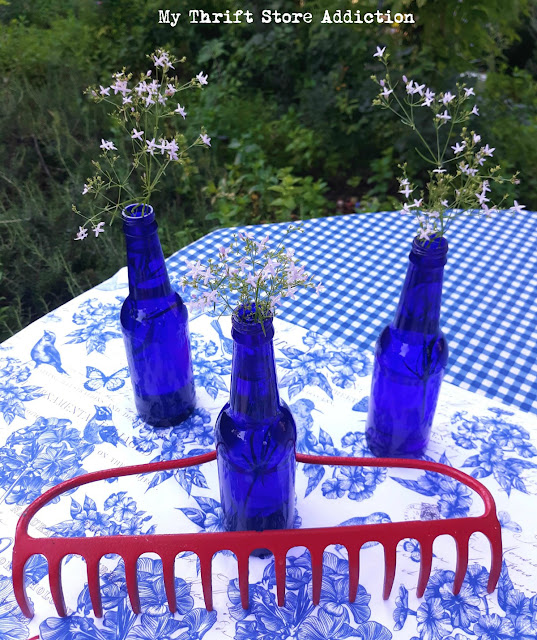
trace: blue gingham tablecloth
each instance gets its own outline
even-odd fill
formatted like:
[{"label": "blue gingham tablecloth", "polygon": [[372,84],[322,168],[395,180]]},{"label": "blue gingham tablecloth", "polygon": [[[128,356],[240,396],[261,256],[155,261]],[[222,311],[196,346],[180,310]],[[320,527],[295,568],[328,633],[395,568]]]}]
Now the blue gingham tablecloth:
[{"label": "blue gingham tablecloth", "polygon": [[[448,261],[445,267],[441,325],[448,341],[450,354],[445,380],[459,386],[532,412],[537,411],[537,212],[528,212],[518,216],[503,211],[489,220],[480,216],[461,216],[455,220],[446,235],[449,243]],[[281,308],[281,318],[363,349],[372,349],[382,328],[392,320],[406,272],[411,243],[415,230],[415,220],[396,211],[338,216],[304,221],[302,233],[291,233],[284,244],[296,250],[295,254],[310,272],[321,278],[326,289],[320,297],[302,293],[294,300],[285,300]],[[172,276],[186,273],[183,258],[202,261],[215,256],[217,246],[228,243],[235,229],[218,229],[173,255],[167,262]],[[263,237],[268,230],[273,242],[279,241],[288,225],[284,223],[248,227]]]}]

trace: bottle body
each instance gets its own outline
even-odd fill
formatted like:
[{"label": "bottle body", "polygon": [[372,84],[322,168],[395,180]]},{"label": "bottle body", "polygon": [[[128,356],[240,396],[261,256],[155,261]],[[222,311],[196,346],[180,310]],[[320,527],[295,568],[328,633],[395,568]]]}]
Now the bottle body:
[{"label": "bottle body", "polygon": [[224,525],[227,530],[255,530],[292,528],[294,522],[295,504],[295,476],[296,426],[288,406],[279,398],[274,358],[272,320],[265,322],[265,335],[260,324],[248,327],[233,318],[233,352],[230,400],[223,408],[217,419],[215,433],[221,502],[224,516]]},{"label": "bottle body", "polygon": [[242,423],[233,416],[228,402],[218,416],[216,427],[217,456],[221,503],[226,531],[293,528],[295,505],[295,463],[296,429],[294,421],[288,408],[282,405],[280,416],[270,421],[255,425]]},{"label": "bottle body", "polygon": [[366,428],[366,439],[371,450],[376,456],[389,457],[420,457],[424,452],[428,443],[441,385],[448,359],[447,341],[439,327],[443,273],[447,252],[447,241],[443,238],[438,238],[424,246],[414,240],[408,270],[394,321],[383,330],[376,344],[371,390]]},{"label": "bottle body", "polygon": [[195,393],[190,348],[188,325],[188,312],[179,295],[174,292],[170,299],[160,301],[157,309],[138,304],[128,296],[124,303],[121,312],[121,324],[136,406],[139,416],[148,424],[158,427],[165,427],[179,424],[194,409]]},{"label": "bottle body", "polygon": [[127,259],[129,274],[129,294],[123,304],[120,316],[122,330],[137,410],[143,420],[152,426],[165,427],[178,424],[194,409],[195,395],[188,325],[188,312],[180,296],[171,289],[152,211],[140,216],[140,205],[132,205],[124,211],[123,219],[127,248]]}]

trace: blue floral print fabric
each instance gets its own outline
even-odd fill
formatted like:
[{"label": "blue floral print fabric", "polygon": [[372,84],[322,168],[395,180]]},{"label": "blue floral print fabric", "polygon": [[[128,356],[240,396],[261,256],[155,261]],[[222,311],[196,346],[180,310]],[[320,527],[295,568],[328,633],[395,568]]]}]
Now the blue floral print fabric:
[{"label": "blue floral print fabric", "polygon": [[[490,555],[488,542],[479,533],[470,539],[470,564],[459,595],[451,593],[457,556],[452,539],[444,537],[434,542],[432,575],[422,600],[415,598],[421,550],[410,534],[398,544],[396,578],[390,599],[382,601],[384,551],[376,540],[367,541],[360,553],[360,583],[354,603],[348,602],[348,551],[338,543],[336,527],[374,523],[466,517],[481,514],[481,500],[462,484],[436,473],[377,467],[298,466],[295,528],[334,525],[333,544],[325,549],[320,605],[313,607],[311,564],[307,548],[293,548],[287,557],[285,607],[277,607],[274,560],[250,558],[249,610],[242,610],[238,587],[236,558],[224,548],[213,559],[214,612],[204,609],[198,558],[188,551],[179,555],[175,565],[176,615],[168,613],[161,558],[151,553],[137,561],[142,615],[134,616],[127,595],[123,559],[110,553],[100,561],[103,619],[93,617],[83,559],[69,554],[69,537],[219,531],[223,525],[215,464],[85,485],[60,497],[39,512],[29,529],[32,536],[66,538],[62,574],[68,617],[58,618],[48,591],[47,564],[43,557],[35,554],[26,567],[27,592],[37,615],[30,621],[23,617],[14,599],[11,578],[11,558],[16,520],[31,501],[58,482],[98,469],[199,455],[214,449],[214,422],[229,393],[232,345],[229,319],[212,314],[191,317],[191,340],[198,405],[189,418],[176,427],[154,430],[136,416],[118,318],[118,309],[126,293],[124,273],[76,299],[0,346],[0,640],[25,640],[37,634],[44,640],[193,640],[227,638],[239,640],[319,640],[357,638],[364,640],[478,640],[537,639],[537,549],[533,514],[537,492],[537,417],[447,384],[443,386],[427,458],[462,469],[485,484],[495,496],[505,545],[499,588],[492,594],[486,593]],[[328,456],[369,456],[364,434],[371,374],[372,353],[276,319],[275,351],[281,393],[296,419],[299,451]]]}]

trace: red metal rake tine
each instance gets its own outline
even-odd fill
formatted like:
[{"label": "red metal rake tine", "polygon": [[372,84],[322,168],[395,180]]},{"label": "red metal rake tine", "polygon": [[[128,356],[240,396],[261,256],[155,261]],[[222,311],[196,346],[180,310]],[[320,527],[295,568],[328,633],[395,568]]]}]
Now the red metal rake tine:
[{"label": "red metal rake tine", "polygon": [[385,577],[383,591],[383,599],[387,600],[389,597],[392,589],[395,576],[396,566],[396,549],[397,541],[394,546],[391,542],[384,543],[385,573]]},{"label": "red metal rake tine", "polygon": [[297,454],[296,459],[301,463],[332,466],[362,466],[410,468],[441,473],[463,483],[478,493],[484,502],[485,512],[481,516],[428,521],[375,523],[350,526],[252,532],[193,533],[61,538],[34,538],[28,534],[29,522],[36,512],[61,493],[95,481],[124,476],[190,467],[216,460],[216,451],[195,457],[94,472],[61,483],[38,498],[25,510],[17,525],[13,555],[13,581],[15,597],[24,614],[31,618],[32,612],[24,588],[24,566],[30,556],[41,553],[47,558],[52,595],[59,614],[66,615],[61,588],[61,559],[68,554],[78,554],[86,559],[90,597],[96,616],[103,614],[99,587],[99,561],[104,555],[112,553],[120,555],[124,561],[127,589],[133,610],[138,613],[141,609],[137,581],[137,560],[142,554],[150,552],[158,554],[162,560],[165,588],[169,606],[172,613],[176,608],[174,568],[175,556],[184,551],[190,551],[199,556],[202,588],[206,608],[212,611],[212,558],[216,552],[227,549],[236,555],[238,565],[240,597],[244,609],[249,607],[249,557],[254,548],[269,549],[274,556],[278,605],[285,603],[286,557],[288,550],[294,547],[305,547],[310,551],[312,572],[312,600],[315,605],[319,603],[322,586],[323,555],[326,547],[337,543],[346,547],[349,555],[349,600],[354,601],[358,590],[360,549],[365,542],[376,541],[384,545],[385,569],[384,598],[389,597],[395,577],[397,543],[404,538],[415,538],[420,544],[422,559],[417,595],[423,595],[431,569],[433,540],[440,535],[450,534],[457,542],[458,560],[454,585],[455,594],[460,588],[465,576],[468,559],[468,540],[475,531],[487,536],[491,545],[492,559],[488,585],[489,592],[493,591],[501,572],[502,553],[501,530],[491,493],[478,481],[457,469],[429,461],[391,459],[326,457]]},{"label": "red metal rake tine", "polygon": [[137,572],[137,566],[138,556],[132,557],[124,558],[124,563],[126,582],[127,594],[128,594],[132,609],[135,614],[139,614],[141,610],[138,587]]},{"label": "red metal rake tine", "polygon": [[66,608],[61,583],[61,564],[62,558],[60,557],[53,558],[47,557],[48,563],[49,582],[51,594],[53,601],[59,616],[61,617],[66,616]]},{"label": "red metal rake tine", "polygon": [[86,565],[88,581],[88,588],[93,610],[96,617],[101,618],[103,614],[102,611],[102,604],[100,592],[99,573],[99,559],[97,559],[86,557]]},{"label": "red metal rake tine", "polygon": [[161,554],[164,585],[169,609],[173,615],[177,609],[177,602],[175,588],[175,554]]},{"label": "red metal rake tine", "polygon": [[277,595],[278,606],[282,608],[285,604],[286,571],[286,552],[280,552],[274,554],[274,560]]},{"label": "red metal rake tine", "polygon": [[[24,569],[27,558],[16,557],[14,552],[12,564],[13,586],[14,594],[17,602],[22,612],[27,618],[33,618],[33,613],[31,605],[26,593],[24,582]],[[19,576],[19,579],[16,579],[15,576]]]},{"label": "red metal rake tine", "polygon": [[[32,541],[38,541],[42,544],[47,541],[64,542],[67,547],[73,542],[73,538],[60,538],[50,539],[34,538],[28,534],[28,527],[31,520],[38,511],[54,498],[69,490],[94,482],[118,477],[176,469],[199,465],[216,459],[216,451],[185,459],[136,465],[93,472],[67,480],[53,487],[37,498],[27,507],[17,522],[12,565],[12,577],[15,597],[24,615],[29,618],[33,617],[32,607],[27,597],[24,582],[24,568],[27,560],[33,555],[40,553],[39,549],[33,549]],[[51,591],[56,588],[56,597],[53,601],[60,616],[66,616],[58,571],[58,582],[51,583]],[[51,551],[51,555],[46,555],[48,563],[50,580],[50,568],[56,557]],[[86,543],[84,547],[96,538],[81,538]],[[134,539],[138,536],[122,536],[127,545],[127,538]],[[85,549],[79,554],[86,558]]]},{"label": "red metal rake tine", "polygon": [[208,611],[213,611],[212,586],[212,563],[213,555],[206,554],[207,556],[200,557],[200,572],[205,605]]},{"label": "red metal rake tine", "polygon": [[[411,459],[367,458],[323,457],[296,453],[297,462],[308,464],[321,464],[329,466],[347,465],[352,466],[366,466],[400,468],[409,468],[435,472],[451,477],[475,491],[483,500],[485,511],[481,516],[451,519],[436,522],[451,523],[452,527],[437,534],[447,533],[455,539],[458,553],[456,574],[454,584],[454,593],[458,594],[465,576],[468,560],[468,539],[473,532],[480,532],[487,536],[491,545],[491,565],[487,589],[490,594],[497,584],[501,572],[502,554],[501,528],[496,513],[496,506],[492,495],[489,490],[476,479],[457,469],[435,462]],[[412,526],[424,521],[416,521],[412,523],[397,522],[380,525],[392,534],[391,538],[396,546],[399,539],[411,536],[408,532]],[[395,570],[395,561],[391,564],[386,563],[386,573],[384,589],[384,596],[389,584],[388,595],[391,590],[389,583],[389,573]],[[388,548],[384,545],[386,555]],[[402,528],[407,528],[406,534]],[[403,535],[398,535],[398,530]]]},{"label": "red metal rake tine", "polygon": [[310,549],[310,553],[312,570],[312,602],[315,606],[319,605],[322,585],[323,561],[324,549]]},{"label": "red metal rake tine", "polygon": [[466,574],[468,563],[468,549],[469,537],[466,536],[462,537],[456,538],[457,556],[457,562],[453,586],[453,594],[456,595],[459,593]]},{"label": "red metal rake tine", "polygon": [[352,546],[348,551],[349,580],[349,603],[355,603],[359,582],[360,551],[360,547],[356,547]]},{"label": "red metal rake tine", "polygon": [[416,594],[418,598],[422,597],[431,573],[433,553],[432,548],[432,540],[428,537],[419,540],[420,548],[420,573],[419,575]]},{"label": "red metal rake tine", "polygon": [[502,551],[501,526],[498,520],[494,524],[494,528],[487,537],[491,546],[491,567],[487,587],[488,593],[492,593],[497,585],[501,573],[502,565]]},{"label": "red metal rake tine", "polygon": [[242,609],[249,609],[249,552],[242,551],[236,554],[238,566],[238,580]]}]

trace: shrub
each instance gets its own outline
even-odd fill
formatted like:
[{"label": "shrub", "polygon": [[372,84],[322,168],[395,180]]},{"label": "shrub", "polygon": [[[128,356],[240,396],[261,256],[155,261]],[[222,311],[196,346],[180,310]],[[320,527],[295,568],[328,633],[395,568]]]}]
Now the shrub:
[{"label": "shrub", "polygon": [[[189,106],[187,137],[205,125],[212,139],[212,153],[199,155],[180,181],[167,177],[155,199],[164,251],[168,254],[220,225],[239,225],[316,216],[351,210],[358,199],[364,211],[397,207],[395,172],[397,164],[408,159],[412,175],[424,169],[413,152],[413,134],[370,104],[377,88],[369,78],[376,68],[371,56],[377,44],[389,45],[396,68],[413,69],[420,81],[449,90],[464,72],[479,74],[480,130],[508,170],[521,169],[522,183],[516,197],[530,208],[537,208],[537,158],[535,53],[512,50],[518,32],[527,33],[530,11],[535,19],[536,0],[513,0],[506,11],[504,0],[479,0],[461,3],[457,0],[385,0],[383,8],[415,13],[417,24],[399,26],[318,24],[323,11],[358,7],[353,2],[280,0],[264,3],[262,8],[315,13],[313,24],[193,25],[182,19],[175,28],[157,23],[161,0],[56,0],[18,0],[9,4],[0,0],[0,158],[0,339],[7,336],[76,294],[112,275],[124,262],[120,224],[115,224],[95,242],[73,243],[77,222],[70,205],[80,202],[82,185],[90,173],[89,158],[93,157],[101,137],[108,137],[113,127],[105,112],[86,102],[82,92],[89,84],[109,82],[110,74],[126,65],[133,73],[147,69],[145,55],[161,45],[188,59],[183,71],[188,78],[202,70],[209,75],[209,86]],[[237,8],[228,0],[206,0],[206,12]],[[378,2],[359,2],[360,11],[376,10]],[[516,57],[516,67],[509,65],[503,50]]]}]

